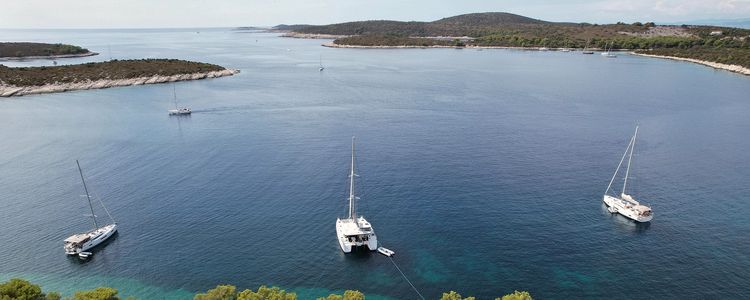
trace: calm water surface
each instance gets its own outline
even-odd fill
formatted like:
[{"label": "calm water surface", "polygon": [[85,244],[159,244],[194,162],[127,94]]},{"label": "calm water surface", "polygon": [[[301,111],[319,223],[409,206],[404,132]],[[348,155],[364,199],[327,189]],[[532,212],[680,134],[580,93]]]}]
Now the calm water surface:
[{"label": "calm water surface", "polygon": [[[173,85],[166,84],[0,99],[0,281],[18,275],[63,292],[103,285],[118,287],[122,294],[146,298],[190,299],[193,293],[225,282],[249,289],[264,284],[281,286],[308,298],[346,289],[360,289],[370,298],[413,299],[417,297],[387,259],[374,253],[342,254],[335,239],[334,221],[345,213],[350,136],[357,135],[362,214],[372,222],[382,244],[398,252],[395,260],[427,298],[435,299],[447,289],[487,299],[519,289],[542,299],[597,298],[750,298],[750,169],[750,78],[693,64],[622,55],[616,59],[573,53],[461,49],[361,50],[320,48],[321,40],[282,39],[273,34],[198,29],[167,30],[0,31],[1,40],[63,42],[84,46],[102,55],[58,62],[67,63],[133,58],[179,58],[214,63],[243,71],[235,77],[176,83],[177,97],[195,111],[190,118],[167,117]],[[62,239],[91,225],[74,161],[79,158],[93,190],[105,201],[120,226],[119,234],[86,263],[64,256]],[[634,166],[633,193],[653,206],[656,218],[649,224],[636,224],[605,211],[600,199],[637,122],[641,125]],[[51,65],[48,60],[1,63],[14,66]],[[320,56],[327,70],[317,71]]]}]

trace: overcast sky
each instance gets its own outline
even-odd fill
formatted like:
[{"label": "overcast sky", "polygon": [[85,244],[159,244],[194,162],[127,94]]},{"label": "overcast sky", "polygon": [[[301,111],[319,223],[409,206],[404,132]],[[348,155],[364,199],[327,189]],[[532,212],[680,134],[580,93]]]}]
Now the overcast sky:
[{"label": "overcast sky", "polygon": [[409,21],[430,21],[463,13],[496,11],[509,12],[544,20],[601,23],[645,21],[668,22],[677,22],[694,20],[750,18],[750,0],[545,0],[457,0],[453,1],[437,0],[209,0],[0,0],[0,28],[143,28],[166,27],[224,27],[257,25],[264,26],[282,24],[325,24],[349,21],[383,19]]}]

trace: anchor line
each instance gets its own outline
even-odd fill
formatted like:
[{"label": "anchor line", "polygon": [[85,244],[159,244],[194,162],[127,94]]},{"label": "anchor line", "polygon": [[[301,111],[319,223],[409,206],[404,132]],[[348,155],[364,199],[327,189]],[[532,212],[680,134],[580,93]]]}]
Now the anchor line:
[{"label": "anchor line", "polygon": [[426,300],[425,299],[421,293],[419,291],[412,283],[402,271],[395,262],[392,257],[388,256],[388,257],[394,266],[399,272],[406,281],[413,289],[419,296],[422,300]]}]

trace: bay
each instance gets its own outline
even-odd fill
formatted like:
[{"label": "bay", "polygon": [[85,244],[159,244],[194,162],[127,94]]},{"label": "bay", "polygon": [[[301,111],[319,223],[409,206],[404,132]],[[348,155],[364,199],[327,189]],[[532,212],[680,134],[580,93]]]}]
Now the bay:
[{"label": "bay", "polygon": [[[342,254],[335,239],[334,220],[345,213],[350,138],[357,135],[361,212],[373,225],[382,244],[396,251],[395,261],[428,299],[450,290],[487,299],[522,289],[541,299],[592,298],[750,298],[749,193],[750,82],[747,77],[694,64],[624,55],[614,59],[576,53],[505,50],[437,49],[337,49],[321,47],[322,40],[290,39],[267,33],[242,33],[226,29],[146,29],[142,30],[0,30],[2,41],[66,42],[101,52],[100,56],[58,60],[59,64],[134,58],[176,58],[213,63],[242,71],[234,77],[175,83],[178,99],[194,109],[191,118],[168,117],[166,110],[171,107],[171,83],[0,99],[0,281],[19,275],[64,293],[105,284],[118,288],[123,295],[149,299],[189,299],[193,293],[226,283],[253,289],[264,283],[296,291],[305,299],[356,288],[372,299],[416,299],[416,295],[386,258],[375,253]],[[118,220],[119,234],[86,263],[64,256],[61,240],[90,226],[74,159],[80,159],[89,183]],[[655,219],[649,224],[636,224],[604,210],[600,199],[636,124],[640,125],[632,185],[634,193],[654,207]],[[12,66],[52,65],[48,60],[0,62]],[[320,57],[326,69],[317,71]]]}]

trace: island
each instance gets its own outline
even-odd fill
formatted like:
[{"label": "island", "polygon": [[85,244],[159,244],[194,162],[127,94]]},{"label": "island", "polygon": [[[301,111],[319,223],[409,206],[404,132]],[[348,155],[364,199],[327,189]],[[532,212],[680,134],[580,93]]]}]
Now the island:
[{"label": "island", "polygon": [[34,43],[30,42],[0,42],[0,60],[34,59],[81,57],[97,55],[98,53],[92,52],[87,49],[78,46],[63,44]]},{"label": "island", "polygon": [[326,25],[280,25],[273,29],[285,32],[283,36],[301,38],[323,38],[335,40],[322,45],[330,47],[355,48],[502,48],[566,50],[574,49],[628,51],[634,54],[691,61],[744,74],[750,75],[750,29],[713,26],[679,25],[657,25],[651,22],[600,24],[562,22],[551,22],[503,12],[489,12],[459,15],[430,22],[409,22],[382,20],[350,22]]},{"label": "island", "polygon": [[203,79],[234,75],[240,71],[212,64],[172,59],[139,59],[137,60],[114,60],[110,61],[71,65],[32,67],[8,67],[0,64],[0,97],[20,96],[31,94],[47,93],[115,87]]}]

